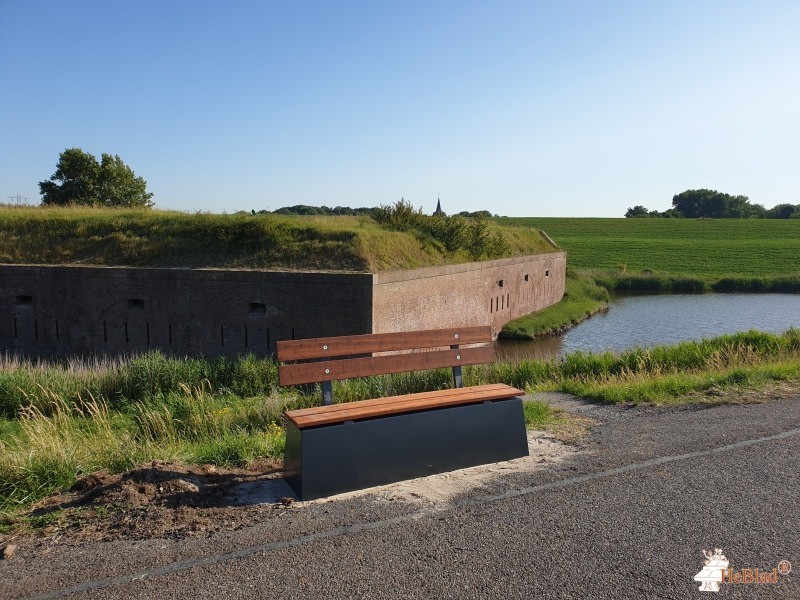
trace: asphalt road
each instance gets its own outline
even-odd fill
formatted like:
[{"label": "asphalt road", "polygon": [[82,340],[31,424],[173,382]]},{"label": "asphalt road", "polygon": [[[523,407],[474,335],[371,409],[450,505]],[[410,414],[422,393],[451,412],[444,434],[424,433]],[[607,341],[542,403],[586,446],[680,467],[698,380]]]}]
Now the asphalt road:
[{"label": "asphalt road", "polygon": [[[741,598],[800,598],[800,398],[755,404],[673,409],[632,409],[574,404],[600,422],[569,460],[533,473],[510,475],[432,510],[406,503],[388,503],[365,497],[282,510],[264,506],[264,520],[257,526],[200,540],[165,540],[57,545],[47,552],[20,549],[12,559],[0,562],[0,598],[317,598]],[[693,578],[703,567],[703,550],[721,548],[735,572],[756,568],[770,573],[783,559],[795,566],[795,572],[778,576],[778,583],[723,584],[719,593],[701,592]]]}]

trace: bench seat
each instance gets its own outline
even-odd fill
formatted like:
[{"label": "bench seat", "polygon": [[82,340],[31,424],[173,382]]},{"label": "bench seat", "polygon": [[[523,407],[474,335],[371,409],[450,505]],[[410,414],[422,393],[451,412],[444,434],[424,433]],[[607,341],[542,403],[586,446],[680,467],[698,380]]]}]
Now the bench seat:
[{"label": "bench seat", "polygon": [[463,388],[455,388],[373,399],[287,411],[284,415],[299,429],[379,417],[482,402],[514,397],[524,395],[523,391],[504,384],[490,384]]}]

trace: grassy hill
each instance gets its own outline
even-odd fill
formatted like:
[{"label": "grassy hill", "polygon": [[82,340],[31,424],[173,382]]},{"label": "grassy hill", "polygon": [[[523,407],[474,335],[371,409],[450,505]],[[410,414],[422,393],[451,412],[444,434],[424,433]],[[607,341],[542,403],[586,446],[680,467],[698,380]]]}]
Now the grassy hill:
[{"label": "grassy hill", "polygon": [[[257,215],[192,214],[154,210],[133,210],[78,208],[33,208],[1,207],[0,212],[0,263],[23,264],[71,264],[144,267],[239,268],[314,270],[376,271],[414,268],[471,261],[475,258],[463,250],[448,252],[441,241],[422,230],[392,231],[365,217]],[[552,248],[538,231],[523,227],[488,223],[489,232],[500,232],[505,242],[504,256],[551,252]]]}]

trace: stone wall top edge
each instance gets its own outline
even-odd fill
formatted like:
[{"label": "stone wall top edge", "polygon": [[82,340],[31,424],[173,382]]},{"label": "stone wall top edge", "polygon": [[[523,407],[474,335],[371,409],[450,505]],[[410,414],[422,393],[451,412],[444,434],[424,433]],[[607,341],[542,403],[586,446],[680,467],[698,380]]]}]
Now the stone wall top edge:
[{"label": "stone wall top edge", "polygon": [[408,270],[380,272],[374,274],[375,285],[392,283],[409,280],[443,276],[472,271],[476,271],[553,260],[567,257],[565,252],[553,252],[544,254],[526,255],[508,258],[483,261],[479,261]]},{"label": "stone wall top edge", "polygon": [[134,279],[138,276],[146,276],[161,279],[206,279],[210,280],[223,279],[233,280],[242,279],[250,279],[254,277],[277,281],[322,282],[347,284],[360,283],[364,285],[371,285],[374,274],[359,272],[286,271],[246,269],[222,269],[166,267],[136,267],[85,265],[12,264],[0,263],[0,272],[11,273],[21,276],[30,275],[49,271],[53,273],[75,273],[80,272],[85,275],[109,276]]}]

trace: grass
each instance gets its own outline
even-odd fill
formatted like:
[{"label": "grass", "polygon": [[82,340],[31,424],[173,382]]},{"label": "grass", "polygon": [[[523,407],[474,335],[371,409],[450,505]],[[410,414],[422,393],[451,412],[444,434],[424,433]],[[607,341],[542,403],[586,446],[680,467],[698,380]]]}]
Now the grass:
[{"label": "grass", "polygon": [[[235,268],[355,271],[367,272],[441,265],[473,260],[466,251],[448,252],[440,241],[423,231],[391,231],[367,217],[331,216],[291,216],[268,214],[190,214],[170,211],[86,208],[41,208],[0,206],[0,263],[21,264],[75,264],[148,267]],[[489,223],[490,231],[504,235],[507,256],[548,252],[552,249],[537,231]]]},{"label": "grass", "polygon": [[[31,399],[0,420],[0,530],[13,521],[13,516],[49,494],[70,487],[79,477],[100,469],[119,472],[154,459],[241,466],[259,457],[282,457],[285,437],[281,416],[284,409],[321,403],[319,388],[278,388],[275,362],[249,357],[214,361],[172,358],[155,353],[126,362],[49,365],[6,359],[1,376],[18,382],[20,397]],[[800,379],[800,329],[779,335],[751,332],[665,347],[632,350],[619,355],[572,353],[562,361],[525,360],[467,367],[464,373],[467,386],[501,381],[529,391],[563,391],[585,398],[614,403],[667,403],[736,401],[735,392],[785,384],[796,392]],[[449,387],[451,372],[445,369],[336,382],[333,397],[343,401]],[[525,402],[525,418],[530,427],[556,429],[569,426],[569,417],[540,402]]]},{"label": "grass", "polygon": [[568,253],[568,264],[574,269],[635,273],[656,273],[694,276],[704,280],[716,280],[726,277],[783,277],[800,272],[800,221],[775,219],[636,219],[562,218],[506,218],[498,220],[505,225],[542,229]]}]

